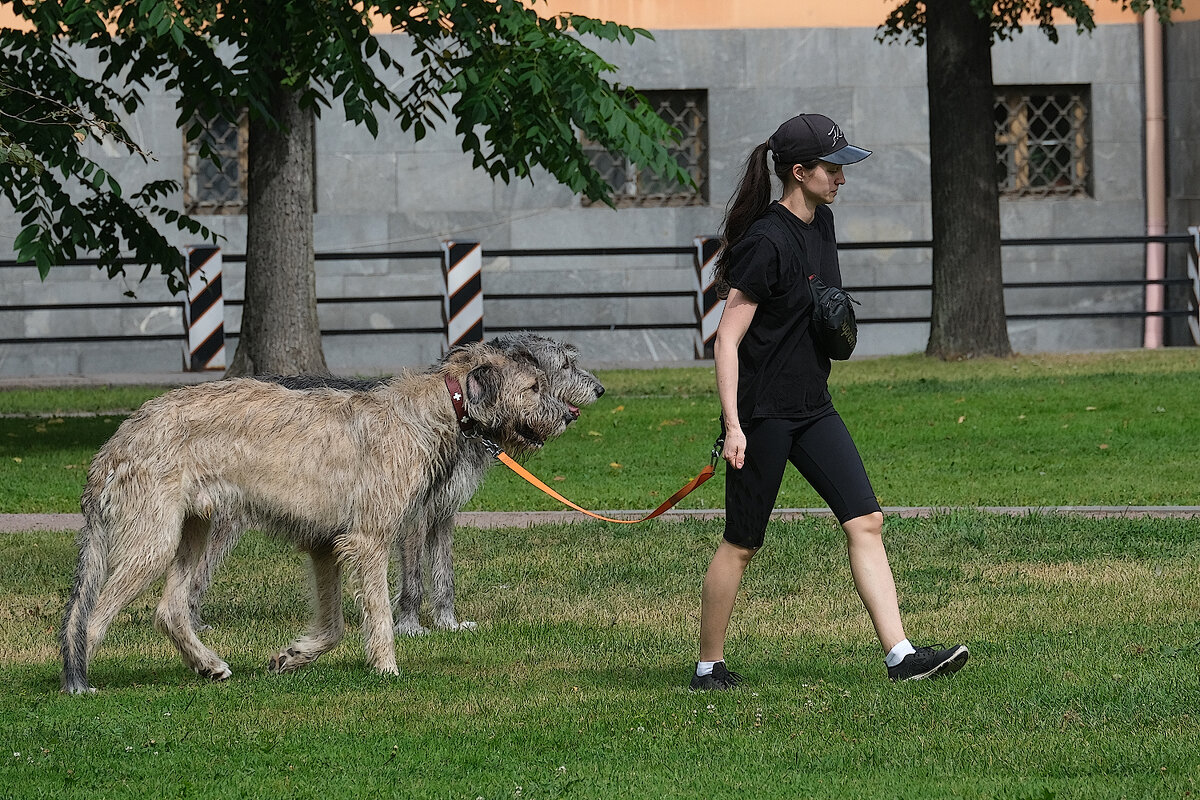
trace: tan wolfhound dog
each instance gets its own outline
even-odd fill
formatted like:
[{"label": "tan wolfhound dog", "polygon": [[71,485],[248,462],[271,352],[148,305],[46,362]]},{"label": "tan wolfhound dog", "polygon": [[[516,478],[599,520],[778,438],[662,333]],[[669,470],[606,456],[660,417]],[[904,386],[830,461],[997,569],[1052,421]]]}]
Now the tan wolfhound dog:
[{"label": "tan wolfhound dog", "polygon": [[[466,440],[456,461],[430,493],[424,514],[414,518],[396,543],[401,567],[400,591],[393,599],[396,632],[413,636],[428,632],[418,619],[424,596],[423,553],[428,556],[432,626],[445,630],[471,630],[476,624],[458,620],[455,611],[455,582],[453,562],[454,515],[476,493],[489,467],[497,462],[479,437]],[[487,342],[511,358],[529,360],[546,374],[545,391],[576,408],[594,403],[605,392],[601,382],[593,375],[579,366],[576,346],[530,332],[504,334]],[[218,565],[236,545],[249,523],[224,509],[218,509],[213,515],[208,547],[200,561],[189,596],[193,626],[198,632],[210,627],[201,621],[200,607]],[[295,389],[332,388],[369,392],[384,379],[358,379],[316,375],[295,376],[269,376],[261,378]],[[518,458],[530,449],[521,441],[496,441],[508,454]]]},{"label": "tan wolfhound dog", "polygon": [[191,626],[188,595],[196,565],[206,548],[209,520],[215,508],[231,509],[255,526],[288,538],[310,555],[315,579],[314,618],[310,629],[271,659],[272,672],[299,669],[339,643],[344,631],[341,572],[344,563],[358,576],[367,664],[383,674],[398,674],[387,576],[389,552],[396,537],[424,512],[430,491],[452,471],[466,440],[451,395],[460,394],[465,424],[496,440],[527,442],[530,448],[563,431],[576,414],[571,407],[541,389],[545,378],[535,367],[479,343],[454,350],[436,371],[401,375],[365,393],[330,389],[298,391],[254,379],[233,379],[179,389],[147,402],[123,424],[92,460],[81,504],[85,522],[78,537],[80,556],[61,631],[62,689],[72,694],[92,691],[87,680],[88,663],[118,612],[166,572],[165,590],[154,623],[178,648],[185,664],[199,674],[218,680],[230,677],[230,667],[198,639]]}]

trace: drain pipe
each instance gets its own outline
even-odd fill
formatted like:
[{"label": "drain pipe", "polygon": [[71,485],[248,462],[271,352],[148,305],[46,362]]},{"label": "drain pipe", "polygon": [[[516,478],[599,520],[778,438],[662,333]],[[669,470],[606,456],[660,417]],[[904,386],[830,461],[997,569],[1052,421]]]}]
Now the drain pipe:
[{"label": "drain pipe", "polygon": [[[1165,235],[1167,226],[1165,160],[1165,133],[1162,23],[1152,7],[1143,14],[1144,82],[1145,89],[1146,230],[1148,237]],[[1163,344],[1164,321],[1161,313],[1165,306],[1165,286],[1160,283],[1147,283],[1145,291],[1145,320],[1143,346],[1147,348],[1161,348]],[[1148,242],[1146,247],[1145,274],[1146,281],[1160,281],[1165,278],[1166,244],[1161,242]]]}]

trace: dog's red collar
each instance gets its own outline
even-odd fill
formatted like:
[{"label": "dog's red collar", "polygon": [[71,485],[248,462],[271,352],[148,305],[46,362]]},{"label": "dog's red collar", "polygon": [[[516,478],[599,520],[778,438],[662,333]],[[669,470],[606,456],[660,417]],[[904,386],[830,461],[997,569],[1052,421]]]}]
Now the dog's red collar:
[{"label": "dog's red collar", "polygon": [[454,408],[456,418],[460,427],[465,433],[472,434],[476,432],[476,425],[466,412],[463,390],[458,380],[447,374],[444,379]]}]

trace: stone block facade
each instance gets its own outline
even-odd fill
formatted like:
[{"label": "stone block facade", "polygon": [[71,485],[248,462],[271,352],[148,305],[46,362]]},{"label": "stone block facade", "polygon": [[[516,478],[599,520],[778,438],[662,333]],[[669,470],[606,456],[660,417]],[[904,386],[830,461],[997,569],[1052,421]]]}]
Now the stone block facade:
[{"label": "stone block facade", "polygon": [[[805,110],[824,113],[841,123],[851,141],[874,151],[872,158],[846,169],[847,181],[834,208],[841,242],[921,241],[931,237],[925,50],[911,46],[878,43],[872,28],[810,29],[664,30],[634,46],[604,45],[596,49],[619,68],[614,80],[645,90],[706,90],[709,200],[704,206],[653,208],[588,207],[544,172],[506,185],[472,169],[449,123],[417,143],[396,125],[382,124],[378,139],[327,110],[316,128],[316,250],[346,254],[342,260],[317,262],[320,298],[438,295],[442,276],[436,259],[354,259],[369,251],[435,251],[444,238],[482,242],[484,294],[689,289],[695,280],[690,256],[488,257],[488,249],[690,246],[695,236],[715,233],[749,151],[787,117]],[[1082,37],[1065,30],[1057,46],[1032,29],[992,48],[996,84],[1085,84],[1091,88],[1092,197],[1001,200],[1004,238],[1139,235],[1145,232],[1143,121],[1139,25],[1113,23]],[[578,299],[485,301],[485,326],[535,328],[580,344],[586,362],[675,362],[693,359],[695,333],[690,329],[620,330],[617,326],[694,320],[691,299]],[[1200,160],[1196,155],[1200,116],[1200,21],[1167,28],[1170,232],[1200,223]],[[0,376],[181,370],[180,342],[0,344]],[[1005,281],[1139,279],[1144,273],[1144,248],[1136,245],[1077,246],[1005,248]],[[108,280],[91,268],[56,268],[44,283],[31,268],[0,268],[2,305],[117,301],[131,287],[139,298],[175,302],[154,276],[142,284]],[[58,312],[0,312],[0,337],[182,332],[181,298],[173,308]],[[183,142],[170,93],[150,91],[148,106],[129,127],[158,160],[147,164],[98,151],[94,155],[124,184],[182,176]],[[338,373],[376,374],[428,363],[441,353],[437,335],[325,336],[326,362]],[[1013,348],[1023,352],[1139,347],[1140,319],[1011,321]],[[923,247],[843,251],[842,264],[847,287],[929,283],[931,253]],[[1059,290],[1010,289],[1005,302],[1010,314],[1140,309],[1140,287]],[[395,329],[439,324],[439,304],[324,302],[319,312],[323,328]],[[928,324],[900,322],[864,325],[858,353],[862,356],[923,351]],[[863,319],[927,316],[928,292],[863,291]],[[244,253],[245,217],[213,215],[203,221],[225,237],[224,253]],[[242,264],[225,259],[225,297],[235,301],[243,294]],[[384,35],[382,44],[401,62],[409,58],[403,36]],[[0,212],[0,237],[11,239],[17,232],[15,215]],[[1170,248],[1170,275],[1183,275],[1185,248]],[[610,326],[609,330],[555,332],[555,324]],[[237,330],[239,308],[227,305],[228,329]],[[1186,328],[1173,324],[1169,342],[1182,345]]]}]

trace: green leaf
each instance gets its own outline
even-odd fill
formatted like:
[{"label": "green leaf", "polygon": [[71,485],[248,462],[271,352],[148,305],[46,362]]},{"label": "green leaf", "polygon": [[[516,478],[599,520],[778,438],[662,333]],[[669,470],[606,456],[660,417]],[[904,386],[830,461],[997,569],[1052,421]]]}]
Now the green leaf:
[{"label": "green leaf", "polygon": [[21,251],[41,232],[41,228],[33,225],[23,228],[18,234],[13,243],[13,249],[17,251]]}]

